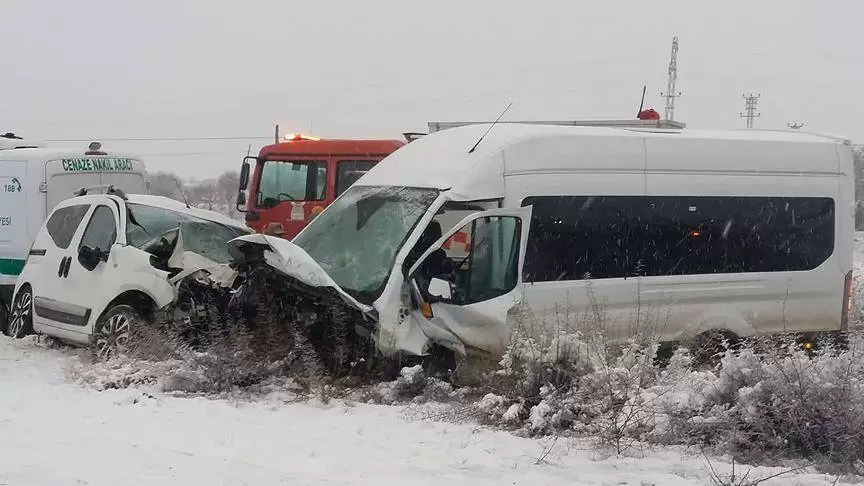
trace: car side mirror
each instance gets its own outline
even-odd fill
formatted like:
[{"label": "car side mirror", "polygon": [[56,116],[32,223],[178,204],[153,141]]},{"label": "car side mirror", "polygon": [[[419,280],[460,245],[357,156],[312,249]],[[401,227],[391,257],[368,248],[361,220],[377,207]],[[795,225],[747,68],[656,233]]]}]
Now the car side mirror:
[{"label": "car side mirror", "polygon": [[446,300],[450,300],[452,297],[451,283],[447,281],[442,279],[436,278],[432,278],[429,283],[428,290],[429,295],[438,298]]},{"label": "car side mirror", "polygon": [[78,260],[82,267],[89,271],[93,271],[97,267],[99,263],[107,261],[109,252],[91,248],[88,246],[83,246],[79,248],[78,255]]}]

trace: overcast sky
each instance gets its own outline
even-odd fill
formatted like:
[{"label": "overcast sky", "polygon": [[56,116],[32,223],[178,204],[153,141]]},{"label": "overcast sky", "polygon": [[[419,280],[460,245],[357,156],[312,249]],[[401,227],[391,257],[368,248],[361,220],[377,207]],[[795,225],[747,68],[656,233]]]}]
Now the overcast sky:
[{"label": "overcast sky", "polygon": [[[738,128],[744,126],[742,93],[760,93],[758,128],[779,128],[793,121],[806,121],[806,129],[841,134],[864,143],[864,35],[864,0],[591,1],[575,0],[340,1],[186,0],[1,0],[0,5],[0,129],[43,140],[142,137],[270,137],[277,122],[284,132],[301,132],[324,137],[363,138],[400,138],[403,131],[425,131],[427,121],[492,119],[512,100],[508,119],[633,118],[644,83],[648,85],[647,105],[661,112],[672,36],[680,37],[678,101],[675,118],[693,128]],[[171,170],[185,177],[207,177],[238,167],[251,142],[255,150],[267,140],[238,140],[215,142],[105,142],[106,148],[142,153],[150,171]]]}]

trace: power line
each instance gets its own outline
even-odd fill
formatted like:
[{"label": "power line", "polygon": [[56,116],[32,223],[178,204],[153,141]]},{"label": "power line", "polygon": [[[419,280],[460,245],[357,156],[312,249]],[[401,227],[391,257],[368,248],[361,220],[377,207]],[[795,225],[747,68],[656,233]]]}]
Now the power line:
[{"label": "power line", "polygon": [[746,128],[753,128],[755,118],[761,117],[761,113],[756,113],[758,101],[762,94],[753,95],[752,93],[749,95],[742,95],[745,100],[745,112],[740,113],[740,117],[746,119]]},{"label": "power line", "polygon": [[661,93],[661,96],[666,97],[665,116],[665,120],[674,120],[675,100],[676,98],[681,96],[681,92],[676,91],[676,87],[678,74],[677,69],[677,61],[679,41],[677,35],[673,40],[669,66],[668,70],[667,89],[665,93]]},{"label": "power line", "polygon": [[120,142],[160,142],[183,141],[207,141],[230,140],[272,140],[272,137],[250,136],[235,136],[231,137],[166,137],[162,138],[158,137],[102,138],[97,137],[86,139],[55,139],[45,140],[45,142],[61,143],[74,142],[90,142],[94,140]]}]

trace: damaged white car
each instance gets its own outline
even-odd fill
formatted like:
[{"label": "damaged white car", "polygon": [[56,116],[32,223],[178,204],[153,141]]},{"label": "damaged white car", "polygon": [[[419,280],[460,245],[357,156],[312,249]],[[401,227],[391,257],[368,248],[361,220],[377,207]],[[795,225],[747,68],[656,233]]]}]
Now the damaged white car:
[{"label": "damaged white car", "polygon": [[75,344],[92,345],[98,356],[104,359],[122,350],[136,324],[164,317],[180,323],[195,320],[201,306],[195,300],[195,287],[212,296],[222,290],[227,294],[237,281],[237,272],[230,267],[226,242],[250,232],[243,224],[214,212],[188,207],[182,203],[160,196],[128,195],[109,189],[106,194],[77,196],[57,205],[35,238],[24,268],[17,282],[8,326],[5,330],[8,335],[22,337],[32,332],[49,335]]}]

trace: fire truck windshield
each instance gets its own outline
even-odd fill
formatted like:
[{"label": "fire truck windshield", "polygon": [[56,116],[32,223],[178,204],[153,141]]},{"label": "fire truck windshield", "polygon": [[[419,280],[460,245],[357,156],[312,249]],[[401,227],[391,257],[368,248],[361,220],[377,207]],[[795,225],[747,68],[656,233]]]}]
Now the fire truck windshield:
[{"label": "fire truck windshield", "polygon": [[327,176],[326,161],[298,160],[286,161],[268,160],[264,162],[259,181],[256,205],[260,208],[268,208],[273,207],[283,201],[312,201],[325,199]]}]

